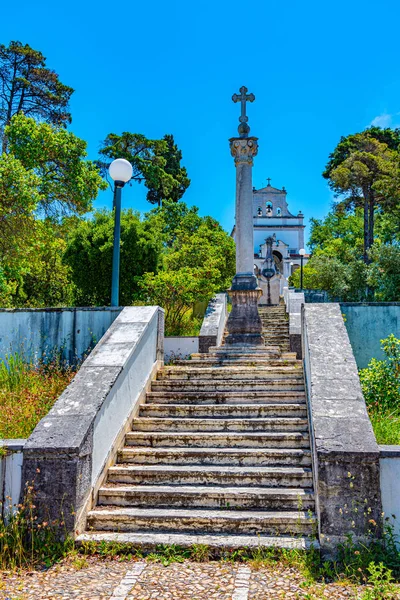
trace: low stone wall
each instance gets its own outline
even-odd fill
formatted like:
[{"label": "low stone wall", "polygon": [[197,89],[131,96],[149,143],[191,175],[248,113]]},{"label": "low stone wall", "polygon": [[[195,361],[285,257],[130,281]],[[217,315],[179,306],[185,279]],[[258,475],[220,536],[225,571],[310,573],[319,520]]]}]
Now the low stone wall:
[{"label": "low stone wall", "polygon": [[210,302],[207,308],[199,336],[199,352],[203,353],[207,353],[210,347],[221,346],[227,318],[227,294],[223,293],[216,295]]},{"label": "low stone wall", "polygon": [[61,351],[64,358],[71,364],[81,357],[99,341],[121,311],[122,307],[91,307],[89,308],[57,308],[35,309],[0,309],[0,359],[4,359],[7,354],[16,352],[21,353],[29,360],[35,362],[44,356],[49,356],[56,351]]},{"label": "low stone wall", "polygon": [[15,510],[15,505],[19,504],[22,476],[23,450],[26,440],[24,439],[9,439],[7,440],[0,440],[0,448],[1,452],[0,457],[0,518],[7,520],[10,514]]},{"label": "low stone wall", "polygon": [[23,482],[34,481],[35,499],[39,514],[44,518],[54,519],[62,517],[69,532],[76,532],[84,528],[86,511],[90,508],[95,500],[97,491],[105,476],[107,467],[113,462],[118,448],[138,411],[140,402],[163,360],[164,320],[164,311],[158,307],[125,307],[92,352],[82,365],[78,373],[47,415],[40,422],[24,446]]},{"label": "low stone wall", "polygon": [[341,303],[340,306],[345,318],[345,322],[357,364],[358,368],[365,368],[373,357],[379,359],[385,358],[380,345],[380,340],[386,338],[392,333],[400,339],[400,303]]},{"label": "low stone wall", "polygon": [[400,445],[380,445],[380,480],[382,499],[382,506],[385,518],[388,518],[388,523],[392,525],[399,545],[400,545]]},{"label": "low stone wall", "polygon": [[199,337],[182,336],[180,337],[164,337],[164,358],[165,362],[176,359],[183,359],[187,357],[193,353],[197,353],[199,350]]},{"label": "low stone wall", "polygon": [[286,306],[286,311],[289,317],[289,337],[290,351],[295,352],[298,359],[302,359],[302,338],[301,315],[302,307],[305,303],[304,294],[300,292],[296,292],[293,290],[288,290],[285,288],[284,298]]},{"label": "low stone wall", "polygon": [[[382,508],[380,486],[379,451],[368,415],[359,380],[357,367],[338,303],[327,304],[305,304],[303,308],[302,324],[303,330],[303,351],[313,456],[314,481],[316,496],[316,506],[321,547],[326,553],[333,552],[339,542],[343,541],[346,534],[350,532],[358,539],[363,539],[368,528],[372,527],[370,519],[380,524]],[[371,510],[365,517],[365,508]]]}]

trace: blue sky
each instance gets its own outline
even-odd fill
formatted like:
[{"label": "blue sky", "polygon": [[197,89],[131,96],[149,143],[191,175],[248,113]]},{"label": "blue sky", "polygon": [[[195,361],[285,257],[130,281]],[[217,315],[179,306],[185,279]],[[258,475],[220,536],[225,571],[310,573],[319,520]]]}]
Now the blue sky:
[{"label": "blue sky", "polygon": [[[400,5],[397,1],[343,0],[328,1],[223,0],[121,1],[117,3],[88,0],[59,2],[21,0],[17,5],[8,2],[1,8],[0,41],[20,40],[43,52],[49,67],[54,68],[63,82],[76,89],[71,104],[73,120],[70,129],[88,142],[89,156],[94,159],[101,140],[110,132],[133,131],[157,138],[172,132],[180,148],[192,183],[184,198],[188,203],[198,205],[202,214],[212,214],[230,232],[234,217],[235,173],[227,139],[237,132],[239,105],[231,103],[231,95],[245,84],[257,99],[248,109],[251,133],[259,138],[259,152],[253,169],[253,184],[259,189],[271,176],[273,185],[288,189],[289,208],[296,214],[301,209],[307,217],[322,217],[329,209],[333,198],[321,174],[328,156],[341,136],[363,129],[374,122],[383,126],[400,125],[400,94],[399,49],[396,25],[400,18]],[[123,204],[143,211],[149,208],[143,186],[134,185],[124,191]],[[111,207],[111,193],[103,192],[96,202],[97,207]]]}]

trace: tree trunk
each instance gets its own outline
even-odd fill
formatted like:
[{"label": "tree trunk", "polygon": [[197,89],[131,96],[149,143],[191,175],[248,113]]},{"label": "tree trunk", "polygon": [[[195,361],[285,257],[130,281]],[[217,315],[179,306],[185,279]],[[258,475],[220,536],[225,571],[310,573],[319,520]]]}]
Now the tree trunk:
[{"label": "tree trunk", "polygon": [[[374,210],[375,204],[374,197],[373,193],[370,194],[369,205],[369,223],[368,250],[371,248],[374,242]],[[369,258],[369,262],[371,262],[370,260]]]},{"label": "tree trunk", "polygon": [[369,203],[368,198],[366,193],[364,193],[364,207],[363,205],[364,213],[364,245],[363,260],[365,264],[368,264],[368,251],[369,229]]}]

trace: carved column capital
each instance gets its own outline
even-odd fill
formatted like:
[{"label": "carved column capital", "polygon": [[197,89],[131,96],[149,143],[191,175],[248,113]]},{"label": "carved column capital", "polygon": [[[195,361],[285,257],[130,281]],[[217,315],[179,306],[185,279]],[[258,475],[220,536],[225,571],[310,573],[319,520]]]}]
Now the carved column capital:
[{"label": "carved column capital", "polygon": [[235,165],[244,164],[253,165],[253,158],[257,155],[258,149],[258,138],[254,137],[250,137],[248,138],[230,138],[230,144],[231,154],[235,160]]}]

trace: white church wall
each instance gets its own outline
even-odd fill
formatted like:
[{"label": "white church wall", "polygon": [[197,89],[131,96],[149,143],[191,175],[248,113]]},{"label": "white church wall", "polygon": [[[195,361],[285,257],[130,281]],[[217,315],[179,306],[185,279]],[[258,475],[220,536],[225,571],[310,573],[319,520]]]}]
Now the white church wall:
[{"label": "white church wall", "polygon": [[260,245],[264,244],[267,237],[276,233],[277,240],[281,240],[283,242],[288,245],[289,249],[293,248],[299,250],[299,237],[297,231],[283,230],[280,231],[278,227],[275,231],[275,229],[264,228],[263,230],[254,229],[254,251],[257,255],[260,249]]}]

